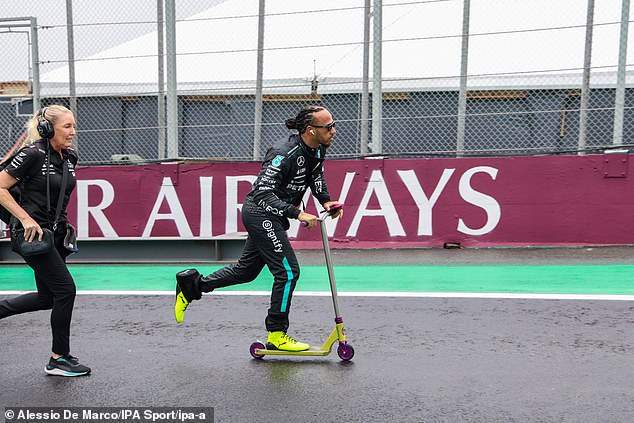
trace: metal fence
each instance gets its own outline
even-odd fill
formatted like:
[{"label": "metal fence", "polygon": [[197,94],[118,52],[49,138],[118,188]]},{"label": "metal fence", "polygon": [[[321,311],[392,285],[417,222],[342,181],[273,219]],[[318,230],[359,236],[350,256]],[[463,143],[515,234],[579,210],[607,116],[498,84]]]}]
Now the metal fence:
[{"label": "metal fence", "polygon": [[86,2],[50,0],[45,13],[24,3],[22,14],[0,18],[0,43],[6,65],[0,71],[0,152],[6,152],[21,138],[27,118],[40,104],[63,103],[75,111],[78,123],[77,147],[83,164],[185,159],[259,160],[269,146],[289,133],[282,123],[307,103],[328,106],[337,122],[337,133],[330,157],[385,156],[454,156],[580,152],[634,145],[632,70],[627,51],[630,0],[618,2],[603,0],[532,1],[514,0],[323,0],[319,2],[270,0],[172,0],[112,1],[106,11]]}]

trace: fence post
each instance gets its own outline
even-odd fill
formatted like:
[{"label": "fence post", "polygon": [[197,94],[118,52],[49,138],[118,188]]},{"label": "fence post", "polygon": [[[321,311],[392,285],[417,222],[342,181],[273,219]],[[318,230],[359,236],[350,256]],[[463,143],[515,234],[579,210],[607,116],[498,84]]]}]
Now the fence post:
[{"label": "fence post", "polygon": [[461,63],[460,80],[457,129],[457,139],[456,152],[457,156],[461,156],[464,154],[464,150],[466,119],[467,97],[467,83],[468,61],[469,39],[470,11],[470,0],[464,0],[463,5],[462,45],[461,50]]},{"label": "fence post", "polygon": [[168,158],[179,158],[178,132],[178,104],[177,93],[176,62],[176,35],[175,12],[175,0],[165,0],[166,34],[167,66],[166,65],[167,81],[167,152]]},{"label": "fence post", "polygon": [[37,22],[37,18],[33,17],[30,17],[31,45],[32,67],[32,80],[33,102],[33,113],[40,109],[40,83],[39,60],[39,47]]},{"label": "fence post", "polygon": [[258,30],[257,51],[256,89],[255,102],[254,136],[253,147],[253,160],[259,160],[261,156],[260,152],[261,144],[262,125],[263,103],[263,78],[264,36],[265,14],[265,0],[259,0]]},{"label": "fence post", "polygon": [[364,36],[363,59],[362,91],[361,100],[361,120],[360,143],[360,155],[367,155],[368,151],[369,129],[369,50],[370,30],[371,8],[371,0],[365,0],[364,19]]},{"label": "fence post", "polygon": [[[75,66],[74,43],[74,32],[73,21],[72,0],[66,0],[67,28],[67,39],[69,82],[69,104],[71,112],[74,114],[76,120],[78,121],[76,88]],[[75,148],[79,150],[78,136],[76,135],[73,142]]]},{"label": "fence post", "polygon": [[164,59],[165,55],[164,46],[164,13],[163,0],[157,0],[157,15],[158,69],[157,115],[158,137],[157,155],[158,159],[165,159],[166,155],[166,128],[165,115],[166,111],[165,86],[165,72]]},{"label": "fence post", "polygon": [[580,103],[579,126],[578,154],[580,155],[584,154],[587,142],[587,117],[589,104],[590,88],[589,84],[590,80],[591,66],[591,59],[593,35],[594,0],[588,0],[587,9],[586,31],[584,57],[584,66],[583,71]]},{"label": "fence post", "polygon": [[374,0],[373,15],[373,79],[372,102],[372,137],[371,148],[373,154],[382,153],[382,0]]},{"label": "fence post", "polygon": [[619,51],[617,75],[617,82],[615,100],[614,125],[613,132],[613,145],[619,145],[623,143],[623,125],[624,111],[625,89],[626,64],[627,54],[627,43],[629,20],[629,14],[630,0],[622,0],[621,26],[620,30]]}]

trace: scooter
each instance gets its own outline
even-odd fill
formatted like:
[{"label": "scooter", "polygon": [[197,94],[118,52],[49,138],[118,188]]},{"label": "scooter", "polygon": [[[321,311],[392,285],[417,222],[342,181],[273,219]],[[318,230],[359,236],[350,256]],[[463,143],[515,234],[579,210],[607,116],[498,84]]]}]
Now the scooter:
[{"label": "scooter", "polygon": [[[250,348],[250,354],[257,359],[263,359],[265,355],[306,356],[325,356],[331,353],[333,344],[338,341],[337,353],[341,360],[346,361],[350,361],[354,355],[354,348],[347,341],[345,333],[343,319],[340,314],[337,299],[337,291],[334,273],[332,264],[326,227],[324,220],[327,216],[317,218],[320,226],[322,239],[329,279],[335,316],[335,328],[320,348],[296,352],[268,349],[262,342],[258,341],[254,342]],[[339,203],[338,207],[331,208],[328,212],[324,212],[332,216],[337,209],[344,205]]]}]

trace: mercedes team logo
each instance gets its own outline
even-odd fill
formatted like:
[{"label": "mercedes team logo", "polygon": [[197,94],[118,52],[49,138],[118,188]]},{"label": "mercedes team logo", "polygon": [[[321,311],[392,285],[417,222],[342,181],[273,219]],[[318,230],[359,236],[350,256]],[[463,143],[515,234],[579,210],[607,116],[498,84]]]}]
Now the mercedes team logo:
[{"label": "mercedes team logo", "polygon": [[303,166],[305,162],[305,158],[303,156],[299,156],[297,159],[297,165],[299,166]]}]

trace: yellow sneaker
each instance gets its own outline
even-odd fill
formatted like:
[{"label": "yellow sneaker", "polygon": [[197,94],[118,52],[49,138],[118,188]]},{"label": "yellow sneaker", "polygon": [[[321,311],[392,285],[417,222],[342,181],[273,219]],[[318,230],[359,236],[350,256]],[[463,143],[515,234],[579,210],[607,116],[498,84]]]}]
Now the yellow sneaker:
[{"label": "yellow sneaker", "polygon": [[282,331],[277,331],[273,332],[269,332],[266,348],[271,349],[294,352],[304,351],[309,349],[310,345],[305,343],[299,342],[292,338]]},{"label": "yellow sneaker", "polygon": [[176,276],[177,283],[176,290],[176,295],[174,309],[175,321],[180,324],[184,319],[184,313],[191,301],[201,299],[202,295],[197,284],[201,277],[200,273],[195,269],[188,269],[177,273]]},{"label": "yellow sneaker", "polygon": [[185,311],[190,303],[185,297],[179,286],[177,284],[176,292],[176,296],[174,308],[174,312],[175,318],[177,323],[182,323],[184,319],[184,315]]}]

